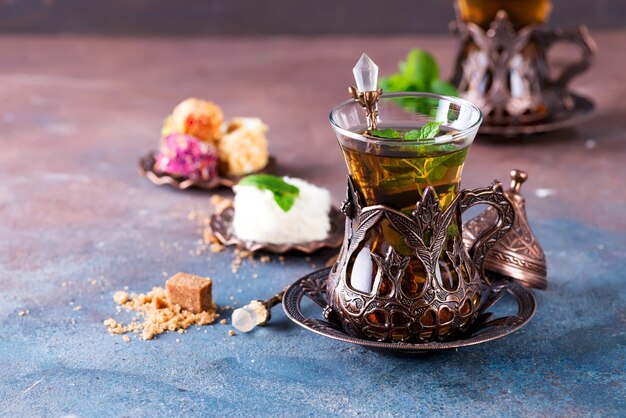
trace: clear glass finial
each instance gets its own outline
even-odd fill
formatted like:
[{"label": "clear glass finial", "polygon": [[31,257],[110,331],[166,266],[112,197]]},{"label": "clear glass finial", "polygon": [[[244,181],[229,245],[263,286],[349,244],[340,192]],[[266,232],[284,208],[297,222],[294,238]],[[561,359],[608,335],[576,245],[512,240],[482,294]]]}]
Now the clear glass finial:
[{"label": "clear glass finial", "polygon": [[368,91],[377,91],[378,67],[364,52],[361,57],[353,69],[353,72],[358,89],[363,92]]},{"label": "clear glass finial", "polygon": [[249,332],[258,325],[264,323],[268,320],[269,316],[268,308],[260,301],[252,301],[247,305],[234,311],[231,318],[232,325],[241,332]]}]

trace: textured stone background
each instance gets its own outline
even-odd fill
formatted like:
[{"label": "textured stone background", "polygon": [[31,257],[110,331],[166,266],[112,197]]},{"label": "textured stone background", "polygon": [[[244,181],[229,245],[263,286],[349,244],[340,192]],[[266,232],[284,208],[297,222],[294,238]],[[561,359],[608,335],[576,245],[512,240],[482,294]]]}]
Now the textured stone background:
[{"label": "textured stone background", "polygon": [[345,98],[353,64],[364,49],[380,64],[382,74],[389,73],[409,48],[417,45],[435,52],[444,68],[449,70],[455,47],[450,37],[200,40],[7,37],[0,38],[0,312],[0,415],[7,416],[189,416],[430,415],[453,416],[625,416],[626,194],[622,185],[626,174],[626,81],[624,56],[613,53],[626,43],[626,31],[593,33],[602,50],[594,69],[576,82],[577,92],[594,98],[599,109],[594,120],[577,128],[515,142],[498,143],[480,138],[471,150],[463,181],[465,187],[479,187],[517,167],[527,170],[531,178],[524,187],[530,220],[548,257],[550,289],[537,293],[539,311],[527,327],[509,337],[480,346],[412,358],[387,356],[320,337],[292,324],[278,308],[270,325],[247,335],[228,337],[229,326],[215,325],[181,334],[165,334],[150,342],[134,339],[129,343],[107,333],[101,322],[116,311],[111,294],[127,285],[136,292],[164,283],[164,274],[185,271],[214,277],[217,304],[240,306],[254,298],[270,296],[300,276],[324,264],[330,253],[321,254],[308,261],[295,255],[267,264],[245,262],[237,275],[230,273],[231,252],[196,256],[197,225],[186,218],[192,209],[209,214],[208,193],[156,187],[136,174],[137,158],[157,145],[161,120],[179,100],[194,95],[217,101],[228,116],[257,115],[270,125],[271,149],[282,171],[330,188],[336,203],[343,198],[345,169],[326,118],[331,107]]},{"label": "textured stone background", "polygon": [[[345,34],[394,34],[445,33],[449,23],[454,17],[452,0],[294,0],[87,0],[0,0],[0,33],[51,33],[133,35],[249,35],[286,34],[309,35]],[[554,10],[550,20],[554,26],[573,27],[584,23],[595,29],[625,27],[626,3],[622,0],[553,0]]]}]

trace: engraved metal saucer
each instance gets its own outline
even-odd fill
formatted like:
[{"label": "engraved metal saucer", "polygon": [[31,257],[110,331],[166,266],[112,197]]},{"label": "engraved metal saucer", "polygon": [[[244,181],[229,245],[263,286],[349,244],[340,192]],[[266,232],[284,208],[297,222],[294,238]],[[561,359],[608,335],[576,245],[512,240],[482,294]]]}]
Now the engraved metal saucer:
[{"label": "engraved metal saucer", "polygon": [[[339,325],[325,320],[306,316],[302,309],[302,303],[305,296],[319,306],[319,318],[323,318],[322,312],[327,306],[325,291],[330,268],[325,268],[311,273],[301,278],[289,286],[286,290],[283,297],[283,308],[287,316],[297,324],[311,331],[326,337],[372,349],[415,354],[441,350],[452,349],[474,345],[501,338],[518,330],[528,323],[535,313],[536,307],[536,301],[531,291],[514,281],[504,280],[496,280],[492,285],[483,289],[483,300],[478,311],[478,316],[466,335],[458,339],[445,342],[413,343],[398,342],[394,343],[376,341],[357,338],[346,333]],[[487,311],[502,301],[506,297],[510,298],[517,304],[517,312],[511,315],[497,316]]]},{"label": "engraved metal saucer", "polygon": [[575,126],[588,120],[592,117],[595,110],[595,105],[590,99],[574,94],[570,94],[572,102],[572,108],[568,110],[564,109],[556,111],[546,119],[527,124],[513,125],[490,125],[484,122],[479,129],[478,134],[488,136],[516,137],[550,132]]},{"label": "engraved metal saucer", "polygon": [[[186,177],[175,176],[155,170],[154,168],[156,152],[152,151],[140,159],[138,168],[140,175],[144,176],[157,186],[168,185],[183,190],[190,188],[194,188],[206,190],[216,189],[222,187],[232,188],[244,176],[234,177],[229,177],[217,176],[208,180],[186,178]],[[270,173],[274,171],[276,164],[274,157],[270,157],[267,166],[263,169],[249,174]]]},{"label": "engraved metal saucer", "polygon": [[309,254],[317,251],[323,248],[339,248],[343,242],[345,217],[342,212],[335,208],[331,208],[330,217],[331,229],[326,239],[324,240],[301,243],[278,244],[259,242],[241,240],[234,235],[232,224],[234,213],[234,209],[232,206],[225,209],[220,213],[212,215],[209,224],[211,231],[221,244],[226,245],[235,245],[242,249],[253,252],[262,251],[278,254],[283,254],[292,251],[297,251]]}]

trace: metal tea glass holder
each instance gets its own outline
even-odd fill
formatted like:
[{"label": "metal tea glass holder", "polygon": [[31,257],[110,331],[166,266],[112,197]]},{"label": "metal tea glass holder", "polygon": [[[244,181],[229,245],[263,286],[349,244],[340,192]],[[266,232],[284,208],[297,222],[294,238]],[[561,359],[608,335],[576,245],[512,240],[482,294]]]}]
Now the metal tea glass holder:
[{"label": "metal tea glass holder", "polygon": [[[480,133],[508,136],[545,132],[571,126],[587,119],[595,108],[590,100],[572,93],[569,88],[571,80],[587,70],[594,60],[597,48],[584,24],[574,31],[559,29],[547,30],[544,23],[533,23],[516,30],[506,11],[500,10],[487,29],[463,19],[458,7],[455,7],[457,19],[450,26],[453,33],[459,38],[460,44],[455,63],[455,72],[452,80],[463,97],[480,107],[486,119]],[[556,43],[569,43],[581,49],[581,59],[569,65],[556,76],[552,74],[548,60],[548,52]]]},{"label": "metal tea glass holder", "polygon": [[[331,121],[349,168],[347,195],[341,207],[345,220],[344,241],[334,266],[308,274],[288,287],[282,296],[282,305],[288,317],[301,326],[324,336],[372,348],[406,352],[420,352],[461,347],[476,344],[505,336],[524,326],[534,314],[536,305],[532,292],[522,285],[542,287],[538,281],[520,281],[515,274],[485,273],[491,250],[513,231],[528,238],[529,233],[519,189],[527,175],[517,170],[511,192],[505,192],[498,181],[485,188],[456,191],[465,154],[452,167],[457,170],[443,192],[424,179],[405,190],[418,198],[412,210],[396,199],[399,176],[382,192],[386,201],[379,201],[373,188],[366,195],[364,189],[376,187],[380,177],[375,177],[374,183],[364,174],[391,167],[399,175],[414,176],[412,159],[433,160],[447,145],[449,154],[464,150],[471,145],[482,120],[480,110],[465,100],[421,93],[393,94],[386,98],[376,86],[377,67],[365,54],[354,69],[357,86],[349,88],[353,100],[339,105],[331,113]],[[424,141],[385,140],[370,136],[379,124],[381,115],[387,125],[434,121],[441,121],[451,133]],[[489,209],[477,217],[468,234],[464,234],[460,216],[469,208],[480,204],[488,205]],[[515,315],[495,315],[490,311],[507,294],[518,307]],[[303,303],[307,298],[320,308],[313,315],[304,313]],[[401,159],[399,169],[383,158],[388,155]],[[356,164],[348,155],[355,152],[364,158]],[[514,252],[516,239],[512,238],[504,247]],[[359,106],[365,110],[365,115],[358,111]]]}]

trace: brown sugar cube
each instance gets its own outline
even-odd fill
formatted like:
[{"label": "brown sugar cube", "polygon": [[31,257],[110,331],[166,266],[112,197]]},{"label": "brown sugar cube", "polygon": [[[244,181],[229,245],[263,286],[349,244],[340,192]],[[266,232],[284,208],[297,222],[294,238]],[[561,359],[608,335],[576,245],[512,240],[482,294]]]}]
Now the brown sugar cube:
[{"label": "brown sugar cube", "polygon": [[170,304],[179,304],[182,308],[194,313],[198,313],[214,309],[214,305],[212,299],[212,283],[211,279],[205,278],[192,274],[179,272],[166,281],[167,294]]}]

